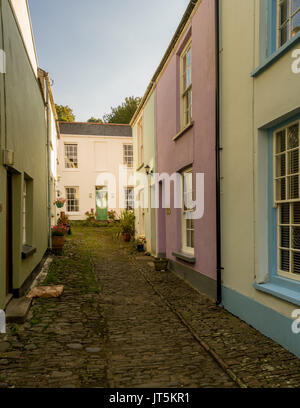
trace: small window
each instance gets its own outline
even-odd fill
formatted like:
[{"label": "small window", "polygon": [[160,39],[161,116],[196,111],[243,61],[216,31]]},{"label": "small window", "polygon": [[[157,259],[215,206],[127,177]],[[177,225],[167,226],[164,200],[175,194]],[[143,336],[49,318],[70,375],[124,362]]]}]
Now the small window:
[{"label": "small window", "polygon": [[128,210],[134,210],[134,188],[132,187],[126,187],[125,190],[125,208]]},{"label": "small window", "polygon": [[278,0],[278,48],[283,45],[300,31],[300,0]]},{"label": "small window", "polygon": [[133,145],[131,144],[127,145],[123,145],[123,161],[124,165],[128,167],[128,168],[132,168],[133,166]]},{"label": "small window", "polygon": [[78,145],[76,144],[65,144],[65,168],[72,169],[77,169],[78,167]]},{"label": "small window", "polygon": [[67,208],[67,212],[70,213],[75,212],[79,212],[79,187],[67,187],[66,190]]},{"label": "small window", "polygon": [[278,258],[278,273],[284,276],[300,280],[300,185],[299,180],[300,174],[299,155],[300,121],[286,127],[274,133],[274,177],[275,193],[274,200],[277,207]]},{"label": "small window", "polygon": [[144,159],[144,155],[143,136],[143,118],[141,118],[137,125],[137,135],[138,141],[137,139],[138,145],[138,167],[140,167],[143,163]]},{"label": "small window", "polygon": [[182,251],[190,254],[194,254],[194,220],[188,216],[194,211],[194,205],[192,201],[193,199],[193,175],[192,170],[187,170],[182,174],[183,180],[183,200],[182,223]]},{"label": "small window", "polygon": [[181,56],[181,114],[182,119],[181,121],[183,129],[190,124],[192,120],[192,46],[190,41]]}]

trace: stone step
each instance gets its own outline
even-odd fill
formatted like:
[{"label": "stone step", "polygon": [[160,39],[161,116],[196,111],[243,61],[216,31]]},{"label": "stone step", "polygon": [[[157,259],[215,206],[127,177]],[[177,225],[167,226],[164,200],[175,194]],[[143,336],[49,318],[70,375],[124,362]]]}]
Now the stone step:
[{"label": "stone step", "polygon": [[32,301],[32,299],[29,299],[25,297],[20,297],[22,298],[13,298],[7,306],[6,309],[6,322],[9,323],[23,323],[25,320],[29,311]]}]

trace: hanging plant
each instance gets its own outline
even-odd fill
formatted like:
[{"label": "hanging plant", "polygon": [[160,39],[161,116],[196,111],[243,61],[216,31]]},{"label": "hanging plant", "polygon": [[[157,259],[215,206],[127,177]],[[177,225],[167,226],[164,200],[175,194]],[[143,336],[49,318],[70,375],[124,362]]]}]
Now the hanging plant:
[{"label": "hanging plant", "polygon": [[66,199],[64,198],[58,198],[58,199],[54,201],[54,204],[58,207],[56,208],[61,208],[65,205]]}]

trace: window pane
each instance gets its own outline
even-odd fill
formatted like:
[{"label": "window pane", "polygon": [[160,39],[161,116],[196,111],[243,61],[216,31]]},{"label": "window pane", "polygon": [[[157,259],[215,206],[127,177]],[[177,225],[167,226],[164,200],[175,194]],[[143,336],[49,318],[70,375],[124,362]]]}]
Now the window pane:
[{"label": "window pane", "polygon": [[294,252],[293,255],[293,273],[300,274],[300,253],[296,252]]},{"label": "window pane", "polygon": [[289,15],[289,0],[284,0],[281,5],[280,8],[280,23],[282,24],[288,19]]},{"label": "window pane", "polygon": [[300,0],[293,0],[292,10],[293,14],[299,7],[300,9]]},{"label": "window pane", "polygon": [[288,128],[288,149],[292,149],[298,147],[299,145],[299,126],[298,124]]},{"label": "window pane", "polygon": [[286,198],[286,179],[284,178],[276,181],[276,199],[279,201],[285,200]]},{"label": "window pane", "polygon": [[284,152],[286,149],[286,139],[285,137],[286,133],[285,131],[281,131],[276,134],[276,152],[279,153]]},{"label": "window pane", "polygon": [[284,154],[282,154],[276,158],[277,165],[276,168],[277,169],[276,174],[277,177],[285,176],[286,174],[286,155]]},{"label": "window pane", "polygon": [[298,202],[293,204],[293,223],[296,224],[300,224],[300,202]]},{"label": "window pane", "polygon": [[290,204],[284,204],[280,206],[281,210],[281,215],[280,220],[281,224],[289,224],[290,222]]},{"label": "window pane", "polygon": [[281,261],[280,259],[281,270],[284,271],[289,272],[289,267],[290,255],[289,251],[285,250],[281,250],[280,253],[281,257],[280,255]]},{"label": "window pane", "polygon": [[282,45],[286,43],[288,41],[289,37],[289,30],[290,24],[288,21],[280,30],[280,45]]},{"label": "window pane", "polygon": [[295,199],[299,198],[299,176],[290,176],[292,177],[288,177],[289,193],[289,199]]},{"label": "window pane", "polygon": [[288,174],[295,174],[299,173],[299,151],[298,149],[288,153],[288,157],[289,169]]},{"label": "window pane", "polygon": [[300,250],[300,227],[293,227],[293,231],[292,244],[292,248]]},{"label": "window pane", "polygon": [[281,235],[280,246],[285,248],[289,248],[290,246],[290,228],[288,227],[281,227]]},{"label": "window pane", "polygon": [[300,30],[300,10],[293,16],[292,21],[292,36],[296,35]]}]

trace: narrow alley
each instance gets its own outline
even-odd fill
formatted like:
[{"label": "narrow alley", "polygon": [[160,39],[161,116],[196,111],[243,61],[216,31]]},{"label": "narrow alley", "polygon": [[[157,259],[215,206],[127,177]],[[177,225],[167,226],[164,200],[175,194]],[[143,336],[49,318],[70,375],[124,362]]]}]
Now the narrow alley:
[{"label": "narrow alley", "polygon": [[283,348],[221,308],[215,306],[214,301],[202,295],[171,272],[155,272],[150,257],[138,255],[131,245],[118,239],[113,226],[90,227],[74,226],[72,235],[68,238],[63,255],[54,257],[45,284],[63,284],[65,289],[60,299],[35,299],[25,324],[8,324],[8,333],[0,338],[0,387],[60,387],[64,388],[83,387],[218,387],[222,388],[243,387],[296,387],[300,382],[300,361]]}]

